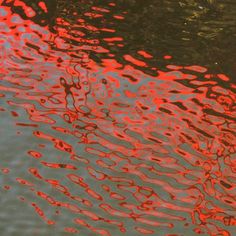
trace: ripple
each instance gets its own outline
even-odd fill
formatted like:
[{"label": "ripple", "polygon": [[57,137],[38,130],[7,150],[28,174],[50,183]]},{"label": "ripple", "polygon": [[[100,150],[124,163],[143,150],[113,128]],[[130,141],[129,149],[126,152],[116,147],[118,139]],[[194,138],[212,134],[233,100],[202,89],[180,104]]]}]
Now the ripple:
[{"label": "ripple", "polygon": [[[21,1],[16,1],[15,6],[22,8],[27,18],[21,17],[12,12],[10,7],[2,6],[0,12],[2,22],[0,47],[1,64],[0,95],[4,126],[0,131],[8,133],[5,139],[12,144],[2,142],[4,157],[1,166],[5,191],[10,193],[13,203],[18,199],[30,208],[46,223],[63,235],[63,232],[97,235],[183,235],[183,229],[190,234],[215,235],[232,235],[235,224],[235,157],[235,95],[231,81],[227,75],[220,73],[211,74],[205,67],[198,65],[171,65],[172,56],[167,55],[162,59],[165,64],[162,68],[150,67],[147,60],[156,57],[139,48],[139,58],[126,53],[122,63],[116,59],[110,48],[113,44],[121,44],[126,40],[111,29],[98,28],[87,22],[87,18],[104,19],[106,14],[111,14],[108,5],[104,9],[94,6],[74,22],[64,19],[57,18],[54,31],[43,25],[36,24],[33,20],[39,13]],[[94,40],[89,34],[95,35],[108,30],[110,36]],[[103,53],[109,55],[98,63],[91,55]],[[38,5],[46,15],[48,10],[46,5],[42,2]],[[125,16],[114,14],[114,20],[125,21]],[[19,224],[27,224],[18,222],[8,227],[19,230]],[[155,73],[151,75],[145,71],[146,66]],[[227,81],[228,87],[221,87],[222,81]],[[3,214],[11,214],[9,210]],[[37,220],[29,224],[37,224]]]}]

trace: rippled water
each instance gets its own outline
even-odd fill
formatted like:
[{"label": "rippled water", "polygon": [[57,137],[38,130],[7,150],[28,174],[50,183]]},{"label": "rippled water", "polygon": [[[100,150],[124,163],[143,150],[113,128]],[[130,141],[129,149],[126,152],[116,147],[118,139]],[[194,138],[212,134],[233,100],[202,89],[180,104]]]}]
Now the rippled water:
[{"label": "rippled water", "polygon": [[233,76],[235,69],[234,41],[235,37],[235,1],[150,1],[83,1],[7,1],[0,1],[0,110],[1,190],[0,235],[67,235],[71,234],[87,236],[98,235],[106,236],[135,235],[173,236],[188,235],[234,235],[236,223],[235,198],[236,170],[235,147],[236,143],[235,82]]}]

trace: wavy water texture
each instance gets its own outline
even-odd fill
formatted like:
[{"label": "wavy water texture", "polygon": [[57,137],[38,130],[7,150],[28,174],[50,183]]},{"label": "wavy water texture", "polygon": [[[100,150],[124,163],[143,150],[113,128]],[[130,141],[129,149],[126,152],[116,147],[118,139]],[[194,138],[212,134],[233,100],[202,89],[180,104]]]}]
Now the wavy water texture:
[{"label": "wavy water texture", "polygon": [[[101,20],[115,8],[115,3],[108,3],[104,9],[94,5],[72,22],[57,17],[54,30],[50,30],[47,25],[40,25],[31,20],[37,13],[23,1],[14,1],[14,6],[22,9],[29,19],[24,19],[12,11],[12,7],[1,5],[0,12],[0,99],[2,119],[1,142],[3,159],[0,165],[2,172],[2,196],[13,196],[13,205],[17,198],[23,203],[23,209],[31,208],[28,223],[15,221],[9,230],[0,223],[3,235],[15,235],[24,224],[29,226],[27,230],[22,229],[22,235],[61,235],[72,233],[80,235],[164,235],[168,236],[181,235],[233,235],[236,224],[235,198],[236,170],[235,150],[236,146],[235,84],[223,73],[209,73],[207,68],[197,65],[180,66],[172,64],[170,54],[161,59],[165,64],[164,68],[149,67],[148,60],[156,57],[141,49],[137,51],[138,57],[123,53],[123,63],[117,61],[108,48],[117,45],[122,48],[124,41],[121,35],[117,35],[114,28],[98,28],[86,21],[87,17]],[[30,223],[33,211],[47,224],[54,228],[44,232],[40,223]],[[47,7],[43,2],[39,2],[38,8],[47,13]],[[125,15],[113,15],[115,20],[121,21],[125,19]],[[12,142],[12,150],[6,151],[5,146],[8,141]],[[93,55],[106,55],[98,63]],[[107,37],[101,38],[104,32],[109,32]],[[147,68],[152,71],[152,75],[146,72]],[[227,83],[227,87],[222,87],[221,83]],[[1,215],[1,219],[8,217]]]}]

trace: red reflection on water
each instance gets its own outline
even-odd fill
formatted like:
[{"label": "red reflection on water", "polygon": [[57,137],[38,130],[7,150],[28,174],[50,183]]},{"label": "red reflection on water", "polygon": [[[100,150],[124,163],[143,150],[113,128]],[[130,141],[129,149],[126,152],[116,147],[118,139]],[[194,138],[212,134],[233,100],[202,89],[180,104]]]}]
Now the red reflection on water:
[{"label": "red reflection on water", "polygon": [[[45,142],[37,147],[46,150],[38,150],[34,147],[27,151],[32,166],[25,165],[23,172],[30,174],[31,178],[17,176],[15,180],[35,194],[38,198],[29,200],[36,213],[48,224],[56,224],[58,220],[50,220],[37,202],[40,198],[51,207],[56,207],[58,216],[63,214],[71,216],[70,223],[74,223],[74,227],[65,226],[64,231],[75,234],[85,228],[99,235],[113,235],[113,229],[128,235],[133,230],[140,234],[155,235],[163,228],[168,232],[178,231],[179,223],[191,232],[213,235],[229,235],[230,226],[236,226],[235,211],[235,152],[236,140],[234,132],[235,127],[235,94],[227,76],[223,74],[207,74],[207,68],[198,65],[184,66],[171,64],[171,55],[163,56],[169,62],[163,70],[151,68],[158,75],[152,76],[147,74],[142,70],[149,67],[147,60],[155,56],[141,50],[137,52],[144,60],[128,54],[123,55],[126,62],[122,65],[114,59],[103,59],[101,65],[90,58],[90,52],[109,54],[109,50],[103,47],[99,40],[88,38],[85,32],[108,32],[112,35],[101,40],[111,46],[115,43],[124,43],[122,37],[113,34],[116,29],[98,28],[86,23],[86,17],[100,19],[111,10],[94,6],[73,24],[61,18],[57,18],[56,33],[50,32],[47,27],[41,27],[29,20],[23,20],[7,7],[1,7],[1,36],[0,47],[1,71],[0,98],[4,99],[2,111],[10,110],[15,120],[16,130],[20,127],[32,130],[32,143]],[[35,12],[22,1],[15,1],[15,6],[21,7],[29,18],[34,17]],[[38,5],[47,13],[47,6],[41,1]],[[1,168],[4,174],[15,174],[7,168]],[[222,87],[219,81],[229,82],[228,89]],[[123,20],[124,16],[112,15],[117,20]],[[25,111],[25,115],[19,115],[20,111]],[[113,2],[108,6],[116,6]],[[72,42],[81,43],[77,45]]]},{"label": "red reflection on water", "polygon": [[35,211],[45,222],[46,223],[50,225],[56,224],[55,223],[55,222],[51,220],[48,219],[45,215],[45,214],[41,209],[36,203],[32,202],[32,204],[31,204]]}]

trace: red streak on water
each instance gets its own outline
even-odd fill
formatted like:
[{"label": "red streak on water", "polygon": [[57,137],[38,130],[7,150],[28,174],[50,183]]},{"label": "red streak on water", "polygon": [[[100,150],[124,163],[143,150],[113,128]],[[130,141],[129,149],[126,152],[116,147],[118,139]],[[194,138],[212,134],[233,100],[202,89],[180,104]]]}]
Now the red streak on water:
[{"label": "red streak on water", "polygon": [[48,12],[47,8],[44,2],[40,1],[42,2],[39,2],[38,4],[44,11],[46,14]]},{"label": "red streak on water", "polygon": [[51,220],[47,219],[47,218],[44,213],[41,209],[37,204],[33,202],[31,205],[32,205],[33,208],[34,206],[35,211],[47,224],[51,225],[55,224],[55,222]]},{"label": "red streak on water", "polygon": [[35,16],[36,14],[34,10],[30,7],[26,5],[23,1],[17,0],[15,0],[14,3],[15,6],[23,7],[22,8],[24,11],[26,15],[26,16],[31,17]]}]

